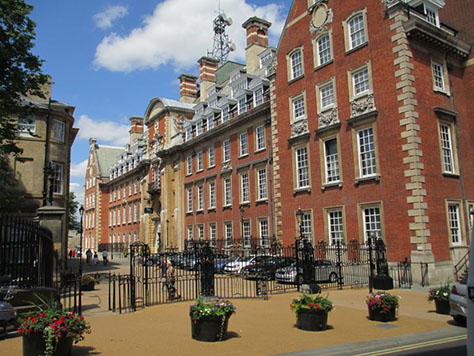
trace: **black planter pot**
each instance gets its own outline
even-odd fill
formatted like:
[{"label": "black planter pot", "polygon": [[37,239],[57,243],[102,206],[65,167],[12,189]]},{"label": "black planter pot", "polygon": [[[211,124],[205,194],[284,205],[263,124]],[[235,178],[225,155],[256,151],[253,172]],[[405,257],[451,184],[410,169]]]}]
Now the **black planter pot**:
[{"label": "black planter pot", "polygon": [[230,316],[206,316],[194,321],[191,317],[191,326],[192,338],[199,341],[204,341],[208,342],[221,341],[225,339],[227,332],[228,327],[228,323]]},{"label": "black planter pot", "polygon": [[84,291],[90,291],[94,290],[95,284],[94,280],[89,282],[81,285],[81,290]]},{"label": "black planter pot", "polygon": [[296,325],[299,329],[309,331],[322,331],[327,329],[327,325],[328,313],[324,311],[318,311],[307,309],[299,309],[298,312]]},{"label": "black planter pot", "polygon": [[441,300],[435,300],[436,313],[448,315],[450,314],[450,306],[449,301]]},{"label": "black planter pot", "polygon": [[[23,335],[23,356],[43,356],[46,348],[42,333],[35,333],[28,335]],[[73,339],[67,337],[63,337],[58,340],[57,346],[55,341],[53,341],[53,345],[55,349],[52,356],[70,356],[72,351]]]},{"label": "black planter pot", "polygon": [[371,320],[383,322],[388,322],[396,320],[396,307],[391,307],[387,312],[383,313],[382,314],[383,309],[372,309],[368,306],[369,315],[369,319]]}]

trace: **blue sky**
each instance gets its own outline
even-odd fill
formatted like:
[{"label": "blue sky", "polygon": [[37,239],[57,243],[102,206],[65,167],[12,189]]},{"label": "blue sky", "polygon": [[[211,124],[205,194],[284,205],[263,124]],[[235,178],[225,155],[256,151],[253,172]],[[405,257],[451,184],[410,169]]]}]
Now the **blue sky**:
[{"label": "blue sky", "polygon": [[[26,0],[35,7],[30,17],[37,23],[34,53],[44,59],[43,71],[53,77],[52,98],[75,106],[75,126],[81,130],[72,148],[71,177],[71,189],[82,203],[83,196],[83,184],[88,155],[88,137],[96,137],[100,144],[122,146],[128,142],[129,118],[134,115],[143,115],[150,100],[155,97],[179,98],[179,85],[177,77],[182,73],[199,74],[197,60],[213,47],[212,19],[217,15],[218,0],[117,0],[104,1],[90,0]],[[291,0],[220,0],[220,8],[235,21],[226,31],[238,48],[228,59],[243,62],[245,57],[245,31],[240,25],[249,17],[258,16],[272,22],[270,30],[270,45],[276,46],[291,3]]]}]

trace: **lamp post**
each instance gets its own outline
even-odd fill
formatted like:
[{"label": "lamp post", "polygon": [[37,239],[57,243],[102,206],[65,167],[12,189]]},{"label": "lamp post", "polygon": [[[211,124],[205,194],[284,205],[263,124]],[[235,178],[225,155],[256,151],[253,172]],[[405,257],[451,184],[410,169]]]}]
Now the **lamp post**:
[{"label": "lamp post", "polygon": [[79,209],[80,217],[80,241],[79,270],[79,301],[78,306],[79,310],[78,311],[80,315],[82,312],[82,299],[81,301],[82,289],[81,285],[82,277],[82,248],[83,228],[83,217],[84,209],[82,205]]}]

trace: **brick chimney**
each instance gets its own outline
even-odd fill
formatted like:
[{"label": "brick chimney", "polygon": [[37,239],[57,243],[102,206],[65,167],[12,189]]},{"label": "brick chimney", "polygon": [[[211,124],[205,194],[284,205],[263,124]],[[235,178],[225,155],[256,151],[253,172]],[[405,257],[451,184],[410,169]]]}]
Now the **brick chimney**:
[{"label": "brick chimney", "polygon": [[252,17],[245,21],[241,26],[246,29],[247,40],[246,55],[246,59],[247,73],[251,74],[255,72],[260,66],[260,62],[258,54],[268,47],[268,29],[271,25],[271,23],[265,20],[261,19],[257,17]]},{"label": "brick chimney", "polygon": [[216,72],[218,68],[219,60],[209,57],[203,56],[197,61],[200,65],[200,101],[205,101],[207,98],[207,92],[208,88],[216,83]]},{"label": "brick chimney", "polygon": [[193,75],[184,73],[177,78],[180,80],[180,100],[181,102],[192,103],[196,99],[197,91],[197,77]]},{"label": "brick chimney", "polygon": [[130,147],[132,147],[135,139],[140,138],[142,135],[144,131],[144,121],[143,117],[137,116],[132,116],[130,119],[131,125],[130,132],[129,130],[130,136]]}]

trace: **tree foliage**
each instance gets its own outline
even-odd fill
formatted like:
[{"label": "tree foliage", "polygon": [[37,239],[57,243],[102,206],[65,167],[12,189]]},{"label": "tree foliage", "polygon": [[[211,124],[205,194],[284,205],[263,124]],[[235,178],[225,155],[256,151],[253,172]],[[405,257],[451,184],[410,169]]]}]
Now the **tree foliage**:
[{"label": "tree foliage", "polygon": [[22,99],[29,94],[44,97],[40,89],[42,85],[47,83],[48,76],[42,73],[41,68],[43,61],[31,52],[34,46],[35,32],[36,25],[29,17],[33,7],[22,0],[0,0],[0,155],[12,154],[17,155],[21,153],[21,149],[14,142],[16,135],[16,123],[11,120],[13,116],[25,115],[32,110]]},{"label": "tree foliage", "polygon": [[79,230],[79,223],[76,214],[78,211],[79,207],[79,203],[76,199],[75,193],[70,191],[68,201],[69,199],[68,208],[68,229],[71,230]]}]

